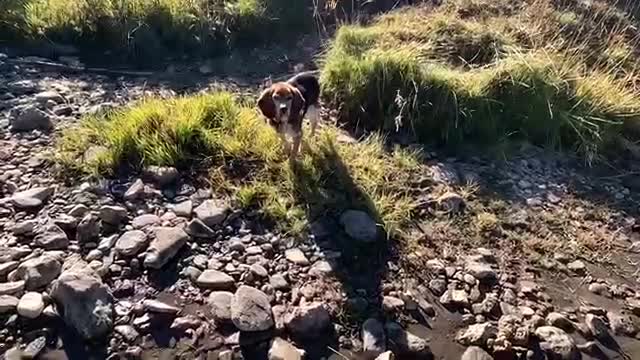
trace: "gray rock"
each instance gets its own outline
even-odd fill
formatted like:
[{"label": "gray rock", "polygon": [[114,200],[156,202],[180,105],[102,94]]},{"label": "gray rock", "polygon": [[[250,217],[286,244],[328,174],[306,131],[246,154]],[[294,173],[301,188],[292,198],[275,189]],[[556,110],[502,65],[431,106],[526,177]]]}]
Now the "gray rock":
[{"label": "gray rock", "polygon": [[588,288],[589,291],[595,294],[607,297],[611,297],[611,293],[607,285],[603,283],[599,283],[595,282],[596,283],[591,283]]},{"label": "gray rock", "polygon": [[69,215],[62,214],[62,215],[57,216],[53,221],[54,224],[58,226],[62,229],[68,231],[74,231],[76,228],[78,224],[78,219],[73,217]]},{"label": "gray rock", "polygon": [[362,335],[363,349],[365,352],[378,353],[383,353],[386,349],[386,338],[384,328],[382,323],[376,319],[370,318],[363,323],[362,330]]},{"label": "gray rock", "polygon": [[176,168],[172,167],[154,166],[149,166],[145,171],[146,175],[152,178],[154,182],[162,187],[173,183],[179,178],[179,174]]},{"label": "gray rock", "polygon": [[477,279],[482,282],[487,283],[494,283],[497,279],[497,274],[495,270],[488,264],[475,262],[468,262],[465,267],[467,271]]},{"label": "gray rock", "polygon": [[219,321],[226,322],[231,321],[231,304],[233,300],[234,294],[230,292],[224,291],[213,291],[208,298],[208,302],[211,307],[214,318]]},{"label": "gray rock", "polygon": [[193,237],[200,238],[212,238],[216,236],[215,230],[213,230],[200,220],[201,219],[193,218],[187,225],[185,229],[186,232]]},{"label": "gray rock", "polygon": [[289,261],[297,265],[304,266],[309,265],[309,262],[305,255],[301,250],[297,248],[292,248],[294,249],[289,249],[285,251],[285,258]]},{"label": "gray rock", "polygon": [[486,345],[488,340],[496,337],[498,333],[498,329],[492,324],[487,322],[487,323],[474,324],[470,326],[466,329],[461,330],[456,337],[456,341],[464,345],[469,346],[471,345],[484,346]]},{"label": "gray rock", "polygon": [[190,217],[193,210],[193,204],[191,200],[187,200],[180,203],[176,204],[173,208],[174,213],[178,216],[183,217]]},{"label": "gray rock", "polygon": [[96,238],[97,239],[100,233],[100,225],[99,218],[92,214],[86,214],[79,223],[76,230],[76,239],[81,243],[93,242]]},{"label": "gray rock", "polygon": [[393,347],[394,353],[398,355],[400,358],[409,357],[415,359],[432,359],[432,354],[427,341],[405,330],[397,323],[390,322],[385,324],[385,328],[389,344]]},{"label": "gray rock", "polygon": [[51,296],[62,310],[64,321],[86,339],[96,339],[101,338],[111,331],[113,324],[113,313],[112,298],[107,287],[102,282],[99,276],[83,262],[77,262],[62,273],[52,286]]},{"label": "gray rock", "polygon": [[18,295],[22,293],[24,291],[25,287],[25,282],[21,280],[19,281],[12,281],[4,283],[0,283],[0,296],[9,295]]},{"label": "gray rock", "polygon": [[291,287],[290,286],[288,282],[283,275],[279,274],[275,274],[271,276],[269,280],[269,284],[276,290],[287,290]]},{"label": "gray rock", "polygon": [[141,179],[137,179],[127,190],[123,196],[125,200],[130,201],[142,198],[144,194],[144,184],[142,180]]},{"label": "gray rock", "polygon": [[11,130],[15,132],[25,131],[29,131],[37,129],[44,130],[50,130],[53,126],[50,116],[33,105],[23,105],[12,108],[9,117],[9,122],[11,126]]},{"label": "gray rock", "polygon": [[161,301],[149,299],[143,300],[143,309],[148,312],[168,314],[176,314],[181,310],[178,308]]},{"label": "gray rock", "polygon": [[479,347],[475,346],[471,346],[466,349],[461,358],[461,360],[493,360],[493,357],[483,349]]},{"label": "gray rock", "polygon": [[10,274],[10,281],[17,281],[21,280],[25,281],[25,286],[26,290],[35,290],[47,286],[60,275],[62,268],[62,263],[55,257],[46,253],[38,257],[33,258],[23,262],[17,267],[15,271]]},{"label": "gray rock", "polygon": [[445,279],[438,278],[430,280],[429,284],[429,288],[435,295],[439,296],[443,295],[447,288],[447,283]]},{"label": "gray rock", "polygon": [[152,226],[158,225],[161,223],[161,219],[157,215],[151,214],[144,214],[138,216],[133,219],[131,224],[134,229],[141,229]]},{"label": "gray rock", "polygon": [[57,92],[52,90],[48,90],[36,94],[35,97],[35,101],[43,105],[47,104],[47,102],[51,101],[55,103],[55,104],[59,104],[64,102],[64,98]]},{"label": "gray rock", "polygon": [[270,348],[268,354],[268,360],[302,360],[304,352],[298,349],[290,343],[280,338],[276,338],[272,340]]},{"label": "gray rock", "polygon": [[116,253],[122,256],[129,257],[134,256],[141,252],[148,244],[147,235],[142,231],[138,230],[126,231],[116,242],[115,245],[115,249]]},{"label": "gray rock", "polygon": [[575,260],[575,261],[568,263],[567,266],[568,269],[579,274],[583,274],[586,270],[586,265],[580,260]]},{"label": "gray rock", "polygon": [[102,221],[109,224],[118,225],[127,217],[127,210],[120,206],[115,206],[105,205],[100,208],[99,212],[99,216]]},{"label": "gray rock", "polygon": [[116,243],[119,238],[118,234],[114,234],[112,235],[102,239],[99,243],[97,249],[103,252],[103,253],[107,253],[114,247]]},{"label": "gray rock", "polygon": [[364,243],[368,243],[376,241],[378,239],[379,231],[376,222],[365,212],[358,210],[346,210],[340,217],[340,224],[344,227],[345,231],[351,238]]},{"label": "gray rock", "polygon": [[454,308],[459,307],[469,307],[469,302],[467,293],[463,290],[447,289],[444,293],[439,299],[442,304],[448,307]]},{"label": "gray rock", "polygon": [[135,341],[139,336],[139,334],[137,330],[132,326],[128,325],[118,325],[114,327],[115,332],[116,332],[122,336],[126,341],[130,343]]},{"label": "gray rock", "polygon": [[22,353],[22,359],[34,359],[38,357],[38,356],[46,346],[47,341],[46,336],[39,336],[29,343],[25,348]]},{"label": "gray rock", "polygon": [[602,318],[593,314],[587,314],[585,317],[585,323],[591,334],[597,339],[602,340],[606,340],[611,338],[611,334],[610,336],[607,325]]},{"label": "gray rock", "polygon": [[34,319],[40,316],[45,306],[42,294],[35,292],[27,292],[21,297],[19,302],[17,306],[17,311],[19,315],[25,317],[29,319]]},{"label": "gray rock", "polygon": [[309,339],[310,338],[321,338],[326,330],[330,327],[331,323],[330,315],[325,306],[321,303],[312,303],[310,304],[294,308],[286,315],[284,320],[285,326],[293,336]]},{"label": "gray rock", "polygon": [[232,300],[231,307],[231,319],[235,326],[241,331],[262,331],[267,330],[274,326],[274,322],[271,307],[268,296],[261,291],[248,286],[242,285],[237,290]]},{"label": "gray rock", "polygon": [[53,222],[49,221],[39,229],[38,234],[34,239],[34,245],[40,247],[46,250],[65,250],[69,245],[69,240],[67,234],[57,225]]},{"label": "gray rock", "polygon": [[27,220],[18,223],[14,225],[11,229],[11,231],[14,235],[19,236],[29,236],[33,234],[37,224],[38,224],[36,220]]},{"label": "gray rock", "polygon": [[83,204],[79,204],[75,206],[69,211],[69,215],[77,218],[81,218],[83,217],[90,211],[88,207]]},{"label": "gray rock", "polygon": [[387,352],[382,353],[375,358],[375,360],[395,360],[396,358],[392,351],[385,351]]},{"label": "gray rock", "polygon": [[208,226],[211,227],[221,224],[225,220],[228,210],[228,206],[219,204],[219,202],[212,200],[206,200],[201,204],[195,208],[194,212],[198,218]]},{"label": "gray rock", "polygon": [[188,235],[180,228],[160,227],[155,230],[155,238],[150,245],[144,260],[144,265],[149,268],[159,269],[172,259],[177,253],[181,247],[185,245],[188,239]]},{"label": "gray rock", "polygon": [[547,315],[546,320],[546,324],[555,327],[559,328],[566,331],[573,331],[575,327],[572,321],[568,319],[565,315],[557,312],[552,312]]},{"label": "gray rock", "polygon": [[267,271],[262,265],[258,264],[254,264],[250,266],[250,269],[251,273],[260,278],[265,278],[268,276],[268,272]]},{"label": "gray rock", "polygon": [[543,326],[535,329],[535,335],[541,340],[540,344],[540,348],[548,354],[551,358],[562,360],[575,360],[580,359],[580,355],[571,337],[567,333],[560,329],[552,326]]},{"label": "gray rock", "polygon": [[321,261],[317,261],[312,265],[310,271],[309,269],[309,274],[314,276],[321,277],[326,276],[330,274],[334,271],[332,264],[330,262],[323,260],[319,260]]},{"label": "gray rock", "polygon": [[15,261],[9,261],[4,263],[0,263],[0,277],[4,277],[19,266],[19,262]]},{"label": "gray rock", "polygon": [[15,311],[17,306],[19,302],[19,298],[9,295],[0,295],[0,314],[11,313]]},{"label": "gray rock", "polygon": [[383,299],[382,306],[383,304],[383,309],[388,312],[393,312],[400,311],[404,308],[405,304],[403,300],[402,299],[390,296],[384,296]]},{"label": "gray rock", "polygon": [[21,209],[29,209],[36,208],[42,206],[45,201],[53,194],[53,188],[49,187],[38,187],[12,194],[11,200],[14,206]]},{"label": "gray rock", "polygon": [[202,288],[214,290],[226,290],[233,289],[235,284],[235,280],[230,276],[222,272],[216,270],[208,269],[203,271],[196,281],[197,285]]},{"label": "gray rock", "polygon": [[638,329],[631,316],[626,314],[608,311],[607,316],[610,326],[613,331],[614,335],[634,336],[638,333]]}]

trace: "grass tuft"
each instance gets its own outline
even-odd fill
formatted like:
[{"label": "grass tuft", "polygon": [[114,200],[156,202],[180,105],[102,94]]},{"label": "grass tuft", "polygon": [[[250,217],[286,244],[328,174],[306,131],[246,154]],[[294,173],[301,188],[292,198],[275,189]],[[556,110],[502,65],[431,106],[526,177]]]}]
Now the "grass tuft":
[{"label": "grass tuft", "polygon": [[[479,2],[455,0],[435,10],[413,7],[382,16],[368,26],[350,25],[341,27],[324,59],[322,74],[323,94],[339,109],[342,120],[356,127],[394,131],[403,130],[414,134],[419,141],[454,146],[469,143],[492,145],[523,140],[557,149],[576,151],[591,161],[609,151],[614,152],[626,129],[640,122],[640,95],[635,86],[637,75],[627,60],[638,46],[629,17],[618,11],[596,7],[590,9],[561,7],[550,1],[538,0],[526,5],[512,6],[506,0],[482,16],[459,16],[470,6],[476,8]],[[554,14],[541,21],[530,15],[536,12]],[[605,35],[595,30],[606,28]]]},{"label": "grass tuft", "polygon": [[166,99],[150,98],[101,118],[86,117],[79,126],[66,131],[58,144],[57,159],[67,172],[101,175],[112,174],[122,167],[140,169],[149,165],[167,165],[185,169],[207,162],[211,164],[210,179],[216,190],[228,193],[243,207],[256,209],[280,225],[281,229],[297,234],[304,230],[311,221],[325,215],[337,215],[348,208],[360,208],[370,212],[391,236],[397,234],[410,217],[415,202],[411,198],[409,185],[413,174],[419,167],[417,154],[406,150],[385,148],[383,138],[374,135],[361,142],[350,144],[337,142],[338,129],[324,128],[317,137],[306,141],[302,156],[294,167],[284,160],[278,136],[260,117],[255,109],[238,101],[229,93],[219,92],[210,94]]}]

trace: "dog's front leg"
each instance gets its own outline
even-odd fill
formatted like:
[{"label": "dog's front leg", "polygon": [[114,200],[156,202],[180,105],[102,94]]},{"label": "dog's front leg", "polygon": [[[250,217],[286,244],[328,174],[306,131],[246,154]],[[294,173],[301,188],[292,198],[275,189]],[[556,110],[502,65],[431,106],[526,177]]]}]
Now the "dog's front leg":
[{"label": "dog's front leg", "polygon": [[291,159],[296,158],[299,152],[300,145],[302,137],[302,131],[299,131],[293,135],[293,145],[292,150],[290,156]]}]

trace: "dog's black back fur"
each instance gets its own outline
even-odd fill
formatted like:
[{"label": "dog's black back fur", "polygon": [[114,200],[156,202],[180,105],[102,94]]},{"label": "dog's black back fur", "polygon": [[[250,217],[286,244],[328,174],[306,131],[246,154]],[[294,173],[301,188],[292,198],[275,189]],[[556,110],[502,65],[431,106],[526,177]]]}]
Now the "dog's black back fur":
[{"label": "dog's black back fur", "polygon": [[303,114],[305,114],[310,106],[314,105],[314,106],[318,105],[320,94],[320,86],[318,78],[314,74],[314,72],[304,72],[296,75],[287,81],[290,84],[296,87],[301,93],[305,101],[304,109]]}]

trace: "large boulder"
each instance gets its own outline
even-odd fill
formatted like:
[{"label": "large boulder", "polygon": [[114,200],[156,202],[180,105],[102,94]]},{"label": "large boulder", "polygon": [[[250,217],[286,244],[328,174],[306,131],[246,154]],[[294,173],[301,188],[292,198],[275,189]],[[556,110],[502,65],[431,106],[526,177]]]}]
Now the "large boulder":
[{"label": "large boulder", "polygon": [[11,198],[13,205],[20,209],[28,209],[37,208],[43,205],[44,202],[53,194],[54,190],[52,187],[36,187],[24,191],[18,192],[13,194]]},{"label": "large boulder", "polygon": [[241,331],[262,331],[270,329],[274,324],[272,311],[268,296],[261,291],[252,287],[243,285],[238,288],[232,300],[231,307],[231,319],[234,325]]},{"label": "large boulder", "polygon": [[214,291],[209,295],[208,302],[211,307],[211,311],[217,321],[223,322],[227,322],[231,320],[231,304],[233,300],[234,294],[230,292],[226,291]]},{"label": "large boulder", "polygon": [[85,339],[94,339],[103,337],[110,332],[113,326],[113,312],[112,299],[107,286],[103,284],[99,276],[85,263],[79,261],[64,271],[52,286],[51,295],[61,310],[65,323],[73,328]]},{"label": "large boulder", "polygon": [[25,131],[29,131],[37,129],[44,130],[52,129],[53,125],[49,115],[33,105],[22,105],[24,106],[19,106],[12,109],[9,116],[9,121],[11,126],[11,130],[15,132]]}]

